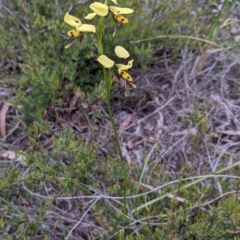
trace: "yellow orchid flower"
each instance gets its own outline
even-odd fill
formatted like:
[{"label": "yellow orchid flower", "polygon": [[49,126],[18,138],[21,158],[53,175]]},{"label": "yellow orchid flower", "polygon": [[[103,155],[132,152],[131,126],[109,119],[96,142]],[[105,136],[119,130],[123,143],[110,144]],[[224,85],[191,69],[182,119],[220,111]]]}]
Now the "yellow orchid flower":
[{"label": "yellow orchid flower", "polygon": [[81,42],[83,35],[84,32],[91,32],[95,33],[96,31],[96,29],[94,25],[88,24],[83,24],[80,19],[79,19],[76,17],[71,15],[67,12],[64,17],[64,21],[71,26],[75,28],[74,29],[70,31],[68,31],[67,35],[71,37],[78,38],[72,42],[65,47],[66,48],[70,47],[71,46],[78,40]]},{"label": "yellow orchid flower", "polygon": [[109,9],[109,10],[112,14],[113,17],[116,22],[121,23],[128,23],[128,19],[122,16],[121,14],[130,14],[134,12],[135,11],[129,8],[122,8],[114,6],[110,6]]},{"label": "yellow orchid flower", "polygon": [[[90,20],[94,18],[97,15],[104,17],[110,12],[112,15],[115,21],[119,23],[127,23],[128,21],[129,20],[121,15],[122,14],[129,14],[134,12],[135,11],[129,8],[122,8],[114,6],[109,6],[108,8],[107,4],[104,4],[99,2],[95,2],[90,5],[90,9],[95,13],[91,13],[86,16],[85,19]],[[116,0],[112,0],[113,3],[117,5],[117,1]]]},{"label": "yellow orchid flower", "polygon": [[80,34],[84,32],[96,32],[96,29],[94,25],[86,24],[82,24],[81,20],[73,16],[68,13],[66,13],[64,17],[64,21],[71,26],[74,27],[74,30],[69,31],[68,34],[68,35],[72,37],[76,37]]},{"label": "yellow orchid flower", "polygon": [[[97,61],[106,68],[110,68],[114,66],[115,65],[118,69],[118,74],[125,80],[126,80],[128,86],[132,88],[136,88],[136,86],[132,83],[133,81],[133,79],[127,71],[128,70],[132,67],[134,60],[129,60],[127,64],[115,64],[116,63],[105,55],[102,55],[98,57]],[[120,46],[116,46],[115,49],[115,54],[120,58],[121,58],[125,59],[129,57],[129,54],[127,50]]]}]

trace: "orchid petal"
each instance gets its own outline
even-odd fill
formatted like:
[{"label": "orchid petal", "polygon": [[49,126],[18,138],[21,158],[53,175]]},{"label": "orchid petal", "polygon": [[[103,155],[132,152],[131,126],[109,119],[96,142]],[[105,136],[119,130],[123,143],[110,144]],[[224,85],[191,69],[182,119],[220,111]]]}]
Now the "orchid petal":
[{"label": "orchid petal", "polygon": [[123,24],[128,23],[128,19],[122,16],[123,15],[113,14],[113,16],[116,21],[120,23],[125,23]]},{"label": "orchid petal", "polygon": [[114,6],[110,6],[109,9],[112,13],[117,14],[129,14],[134,12],[135,11],[129,8],[122,8]]},{"label": "orchid petal", "polygon": [[64,17],[64,21],[68,24],[73,27],[80,27],[82,24],[81,20],[76,17],[75,17],[71,15],[67,12]]},{"label": "orchid petal", "polygon": [[108,13],[108,6],[107,6],[104,4],[97,2],[95,2],[90,5],[90,9],[96,13],[97,15],[102,16],[106,16]]},{"label": "orchid petal", "polygon": [[114,63],[114,61],[107,57],[108,56],[102,55],[98,57],[97,61],[106,68],[110,68],[113,67]]},{"label": "orchid petal", "polygon": [[79,30],[77,31],[84,32],[94,32],[95,34],[96,30],[96,29],[94,25],[88,24],[84,24],[76,30]]},{"label": "orchid petal", "polygon": [[90,20],[92,20],[96,15],[96,13],[89,13],[85,18],[85,19]]},{"label": "orchid petal", "polygon": [[129,57],[129,54],[127,50],[120,46],[116,46],[115,49],[115,54],[120,58],[124,58],[125,59]]},{"label": "orchid petal", "polygon": [[120,74],[122,78],[129,82],[132,82],[133,80],[131,76],[125,71],[118,69],[118,73]]},{"label": "orchid petal", "polygon": [[68,31],[67,35],[71,37],[76,37],[81,33],[79,31],[74,29],[75,30]]},{"label": "orchid petal", "polygon": [[133,62],[134,60],[133,59],[127,62],[129,63],[127,65],[121,64],[115,64],[115,65],[118,69],[118,71],[127,70],[131,68],[132,68]]}]

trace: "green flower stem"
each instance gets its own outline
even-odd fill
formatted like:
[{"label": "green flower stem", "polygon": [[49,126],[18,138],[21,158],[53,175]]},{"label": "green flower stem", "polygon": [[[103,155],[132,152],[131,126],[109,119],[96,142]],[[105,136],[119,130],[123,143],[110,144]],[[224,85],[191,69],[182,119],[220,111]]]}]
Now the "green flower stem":
[{"label": "green flower stem", "polygon": [[[101,44],[102,42],[102,38],[104,30],[104,17],[100,17],[99,24],[99,30],[100,30],[99,34],[100,38],[99,36],[100,39]],[[100,54],[103,54],[103,52],[100,52]]]},{"label": "green flower stem", "polygon": [[[112,126],[114,133],[115,138],[118,151],[119,153],[120,159],[123,163],[123,158],[118,135],[115,123],[112,112],[111,107],[110,101],[111,93],[111,89],[112,81],[111,77],[112,75],[110,69],[108,72],[103,66],[103,75],[105,83],[106,89],[106,95],[107,95],[106,99],[108,112]],[[100,17],[99,23],[99,27],[100,31],[99,35],[96,34],[97,43],[98,47],[99,55],[102,55],[103,53],[102,39],[104,28],[104,18],[102,17]]]},{"label": "green flower stem", "polygon": [[106,92],[107,96],[106,99],[107,103],[107,107],[110,119],[114,133],[115,138],[117,146],[117,147],[121,161],[123,161],[123,158],[120,143],[116,127],[112,113],[110,101],[111,93],[112,78],[111,77],[112,75],[110,70],[107,72],[105,68],[103,68],[105,84],[106,86]]}]

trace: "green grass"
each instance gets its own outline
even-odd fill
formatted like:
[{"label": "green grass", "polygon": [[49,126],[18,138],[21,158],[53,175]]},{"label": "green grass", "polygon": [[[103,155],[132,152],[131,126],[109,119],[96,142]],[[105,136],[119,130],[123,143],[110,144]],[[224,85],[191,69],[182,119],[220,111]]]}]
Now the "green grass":
[{"label": "green grass", "polygon": [[[151,120],[140,121],[146,115],[138,116],[138,112],[144,113],[142,105],[158,98],[165,122],[160,133],[161,139],[151,142],[151,133],[141,138],[132,138],[134,130],[126,138],[122,132],[120,138],[122,148],[135,150],[137,144],[142,145],[141,154],[125,155],[125,160],[120,162],[105,107],[105,91],[100,67],[96,60],[98,54],[96,45],[89,46],[91,35],[84,36],[83,42],[68,49],[63,48],[71,41],[66,35],[69,29],[62,19],[71,6],[71,15],[84,16],[89,12],[88,3],[75,5],[70,1],[54,1],[50,3],[43,0],[32,3],[18,0],[10,3],[2,3],[0,32],[2,37],[0,41],[0,52],[2,56],[0,100],[13,103],[8,113],[6,129],[10,136],[2,136],[0,146],[4,151],[12,151],[19,157],[13,158],[0,156],[0,239],[93,239],[238,239],[240,226],[239,203],[238,191],[239,185],[239,153],[231,150],[239,143],[234,139],[216,137],[217,132],[212,123],[219,117],[216,113],[224,107],[215,100],[216,108],[209,99],[203,98],[201,94],[213,86],[217,73],[226,74],[229,60],[239,62],[235,51],[237,44],[229,32],[228,26],[222,27],[235,9],[225,0],[221,11],[216,15],[202,6],[197,6],[187,1],[148,1],[121,1],[121,6],[134,8],[135,12],[126,26],[121,26],[117,35],[113,38],[114,24],[110,17],[105,19],[106,31],[104,38],[104,52],[112,58],[115,45],[123,45],[134,58],[136,77],[146,74],[160,65],[172,69],[174,79],[183,66],[184,74],[179,74],[182,85],[175,81],[176,89],[174,96],[164,103],[163,100],[170,89],[164,88],[164,92],[158,92],[158,87],[167,84],[160,79],[154,90],[149,94],[144,82],[131,96],[126,97],[118,84],[113,85],[111,102],[118,127],[122,122],[119,112],[136,113],[140,120],[133,123],[133,127],[140,126],[141,131],[150,130],[141,126]],[[169,126],[168,121],[180,126],[175,135],[164,135]],[[225,58],[207,75],[203,74],[216,60],[214,54]],[[72,111],[68,109],[73,96],[76,92],[81,94]],[[237,117],[232,118],[232,108],[228,107],[223,112],[238,126]],[[186,97],[181,101],[175,96],[180,94],[186,86]],[[153,131],[158,131],[160,114],[156,120],[152,114],[155,125]],[[187,75],[192,77],[193,69],[198,69],[196,76],[186,83]],[[197,94],[193,95],[194,87],[198,87]],[[155,80],[142,77],[146,82]],[[205,86],[201,81],[210,81]],[[169,113],[164,107],[169,107]]]}]

